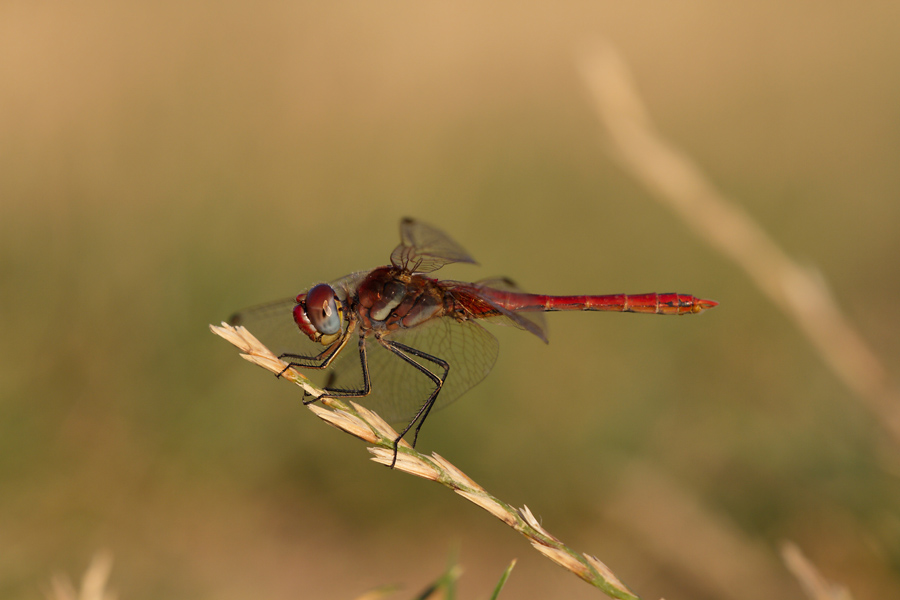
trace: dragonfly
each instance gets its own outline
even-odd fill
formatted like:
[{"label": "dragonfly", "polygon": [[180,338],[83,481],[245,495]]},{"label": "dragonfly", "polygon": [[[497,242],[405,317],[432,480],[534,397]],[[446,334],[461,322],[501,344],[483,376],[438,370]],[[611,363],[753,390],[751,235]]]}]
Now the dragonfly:
[{"label": "dragonfly", "polygon": [[543,313],[555,311],[605,311],[676,315],[697,314],[719,305],[714,301],[678,293],[659,293],[557,296],[525,293],[510,279],[500,278],[470,282],[435,279],[430,274],[451,263],[475,263],[471,256],[445,233],[421,221],[405,218],[400,223],[401,242],[392,252],[389,265],[354,273],[328,283],[319,283],[292,298],[251,308],[234,315],[229,322],[245,326],[289,366],[324,373],[323,395],[303,400],[306,405],[325,398],[364,398],[367,405],[391,423],[406,424],[393,442],[392,468],[396,464],[399,442],[412,430],[414,448],[421,429],[431,412],[456,400],[488,375],[498,358],[499,342],[482,324],[488,321],[515,326],[547,342]]}]

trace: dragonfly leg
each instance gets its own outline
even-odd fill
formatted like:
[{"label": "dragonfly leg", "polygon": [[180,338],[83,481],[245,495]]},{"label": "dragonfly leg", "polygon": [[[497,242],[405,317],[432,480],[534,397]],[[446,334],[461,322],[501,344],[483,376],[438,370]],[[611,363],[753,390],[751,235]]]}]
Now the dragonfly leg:
[{"label": "dragonfly leg", "polygon": [[298,367],[310,369],[326,369],[345,346],[350,337],[351,330],[348,330],[342,337],[326,348],[322,352],[315,356],[307,356],[289,353],[283,353],[277,357],[282,360],[288,359],[288,365],[280,372],[275,375],[280,378],[289,368]]},{"label": "dragonfly leg", "polygon": [[[417,413],[394,441],[394,459],[390,465],[392,469],[396,461],[399,442],[410,430],[416,424],[412,445],[414,448],[420,430],[432,408],[448,374],[450,366],[447,362],[439,358],[401,343],[382,339],[378,339],[384,347],[431,379],[436,387],[425,401]],[[433,363],[442,368],[443,373],[440,378],[433,372],[408,356],[409,354]]]},{"label": "dragonfly leg", "polygon": [[354,390],[350,389],[331,388],[325,387],[325,393],[315,398],[308,400],[303,400],[303,405],[308,405],[318,401],[324,398],[343,398],[362,397],[366,396],[370,393],[371,389],[366,347],[366,337],[360,334],[359,339],[359,350],[360,362],[363,379],[363,388]]}]

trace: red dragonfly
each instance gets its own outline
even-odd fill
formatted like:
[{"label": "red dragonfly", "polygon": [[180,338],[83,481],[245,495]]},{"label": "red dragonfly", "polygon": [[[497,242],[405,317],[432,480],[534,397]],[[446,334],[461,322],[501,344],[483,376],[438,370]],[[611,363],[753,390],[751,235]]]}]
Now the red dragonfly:
[{"label": "red dragonfly", "polygon": [[[394,442],[394,466],[399,442],[414,426],[413,447],[429,412],[452,402],[486,377],[495,363],[498,353],[498,340],[481,325],[483,320],[498,321],[523,329],[547,342],[542,313],[549,311],[611,311],[675,315],[696,314],[716,306],[717,302],[677,293],[586,296],[554,296],[523,293],[508,279],[485,280],[473,283],[435,279],[425,275],[451,263],[476,263],[464,249],[437,228],[406,218],[400,223],[401,243],[392,251],[390,265],[348,275],[330,283],[319,283],[296,297],[240,312],[231,319],[232,324],[243,324],[292,367],[329,371],[322,396],[304,401],[305,405],[322,398],[366,398],[369,405],[388,421],[406,424]],[[359,353],[342,352],[355,337]]]}]

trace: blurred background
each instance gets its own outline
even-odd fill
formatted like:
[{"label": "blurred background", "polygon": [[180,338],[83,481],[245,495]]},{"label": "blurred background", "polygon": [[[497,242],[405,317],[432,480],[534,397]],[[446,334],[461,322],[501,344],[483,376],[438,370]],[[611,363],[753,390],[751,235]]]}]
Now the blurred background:
[{"label": "blurred background", "polygon": [[900,359],[900,234],[900,5],[893,3],[614,3],[429,3],[193,2],[129,3],[90,1],[0,3],[0,376],[0,598],[39,599],[54,572],[79,577],[96,551],[109,550],[114,560],[111,585],[123,600],[159,598],[352,598],[379,584],[402,583],[406,598],[435,578],[455,549],[464,568],[460,597],[486,597],[510,559],[520,559],[502,598],[596,598],[600,593],[540,556],[517,534],[444,488],[371,464],[363,444],[324,425],[301,406],[298,389],[239,359],[237,351],[207,329],[245,306],[296,294],[313,283],[384,264],[397,241],[399,217],[410,215],[443,228],[481,263],[447,267],[440,276],[466,280],[509,274],[528,290],[557,294],[676,291],[718,300],[722,306],[701,317],[671,318],[610,314],[549,314],[550,346],[520,331],[495,327],[502,353],[491,377],[425,426],[419,448],[439,452],[507,503],[528,505],[554,535],[600,558],[644,598],[797,598],[801,592],[778,557],[779,543],[792,539],[829,578],[847,585],[858,599],[900,597],[900,452],[798,331],[727,258],[719,256],[612,160],[577,63],[585,45],[602,35],[629,64],[656,123],[792,255],[822,273],[847,316],[890,369]]}]

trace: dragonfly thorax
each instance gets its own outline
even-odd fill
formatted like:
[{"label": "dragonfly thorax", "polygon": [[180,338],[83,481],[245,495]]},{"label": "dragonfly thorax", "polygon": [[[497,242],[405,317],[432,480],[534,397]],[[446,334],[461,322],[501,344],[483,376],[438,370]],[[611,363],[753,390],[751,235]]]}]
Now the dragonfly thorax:
[{"label": "dragonfly thorax", "polygon": [[437,316],[441,316],[444,311],[444,292],[435,280],[418,274],[400,273],[395,269],[385,267],[374,271],[361,282],[357,290],[356,298],[362,329],[388,331],[413,327]]}]

